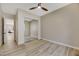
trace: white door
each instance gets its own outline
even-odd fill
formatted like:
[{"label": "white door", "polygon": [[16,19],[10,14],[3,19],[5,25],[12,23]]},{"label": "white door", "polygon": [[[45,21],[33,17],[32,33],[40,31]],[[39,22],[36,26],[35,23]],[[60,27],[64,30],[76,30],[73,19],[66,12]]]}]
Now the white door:
[{"label": "white door", "polygon": [[32,20],[30,23],[30,33],[32,38],[38,38],[38,21],[36,20]]},{"label": "white door", "polygon": [[25,26],[25,33],[24,31],[25,42],[30,40],[30,22],[28,21],[26,21],[24,22]]}]

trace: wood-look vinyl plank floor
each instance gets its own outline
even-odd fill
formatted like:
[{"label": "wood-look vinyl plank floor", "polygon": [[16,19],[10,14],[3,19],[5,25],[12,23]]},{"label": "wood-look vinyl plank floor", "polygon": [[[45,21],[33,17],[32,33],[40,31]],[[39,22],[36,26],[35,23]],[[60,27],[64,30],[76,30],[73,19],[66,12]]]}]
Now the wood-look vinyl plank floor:
[{"label": "wood-look vinyl plank floor", "polygon": [[30,41],[29,41],[24,44],[19,46],[15,45],[16,46],[12,45],[14,46],[10,48],[10,46],[4,46],[0,47],[0,55],[3,56],[79,56],[79,50],[78,50],[71,48],[63,46],[57,44],[51,43],[45,40],[40,40],[34,39]]}]

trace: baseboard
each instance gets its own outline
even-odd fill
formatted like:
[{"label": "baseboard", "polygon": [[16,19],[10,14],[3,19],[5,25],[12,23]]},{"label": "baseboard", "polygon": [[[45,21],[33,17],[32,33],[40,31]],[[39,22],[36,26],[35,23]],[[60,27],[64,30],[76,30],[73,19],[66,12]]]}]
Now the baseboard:
[{"label": "baseboard", "polygon": [[30,40],[37,39],[39,38],[37,37],[29,37],[31,36],[24,38],[25,41],[23,42],[26,42]]},{"label": "baseboard", "polygon": [[43,40],[46,40],[53,43],[61,45],[72,48],[77,49],[79,49],[79,47],[75,47],[70,45],[59,42],[54,41],[43,38]]}]

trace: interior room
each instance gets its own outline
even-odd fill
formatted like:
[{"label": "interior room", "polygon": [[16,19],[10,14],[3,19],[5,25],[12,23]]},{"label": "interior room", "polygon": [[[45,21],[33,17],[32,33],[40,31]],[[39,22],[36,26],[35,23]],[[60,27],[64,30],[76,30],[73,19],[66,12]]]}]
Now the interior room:
[{"label": "interior room", "polygon": [[0,3],[0,56],[79,56],[79,25],[78,27],[79,23],[79,4],[77,3]]}]

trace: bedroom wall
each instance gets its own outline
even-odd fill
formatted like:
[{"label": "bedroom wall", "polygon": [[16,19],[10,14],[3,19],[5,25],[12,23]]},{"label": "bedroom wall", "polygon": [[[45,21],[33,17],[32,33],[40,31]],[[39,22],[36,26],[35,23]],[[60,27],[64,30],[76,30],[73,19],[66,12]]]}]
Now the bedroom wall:
[{"label": "bedroom wall", "polygon": [[67,6],[66,6],[55,11],[41,17],[41,37],[47,40],[54,42],[60,43],[70,47],[74,47],[79,48],[79,4],[71,4]]},{"label": "bedroom wall", "polygon": [[17,10],[15,23],[15,29],[16,33],[14,34],[16,34],[15,38],[18,45],[25,43],[24,42],[24,16],[22,12],[23,11]]},{"label": "bedroom wall", "polygon": [[[24,28],[25,30],[24,25],[25,18],[28,19],[29,18],[30,19],[34,19],[39,20],[41,19],[37,16],[31,14],[21,9],[19,9],[17,10],[16,19],[16,23],[15,21],[16,27],[16,31],[15,29],[16,33],[16,40],[18,44],[19,45],[23,44],[25,42],[24,37]],[[40,33],[40,30],[39,31]],[[40,37],[40,34],[39,35]]]}]

